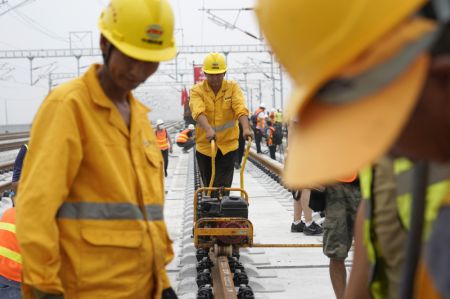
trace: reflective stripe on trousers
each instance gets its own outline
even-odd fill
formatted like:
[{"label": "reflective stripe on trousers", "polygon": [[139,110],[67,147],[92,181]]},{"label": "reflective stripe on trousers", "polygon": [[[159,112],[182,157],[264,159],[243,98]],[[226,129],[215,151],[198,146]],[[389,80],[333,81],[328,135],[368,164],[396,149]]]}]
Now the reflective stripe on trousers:
[{"label": "reflective stripe on trousers", "polygon": [[[60,208],[57,215],[57,218],[74,219],[108,220],[144,220],[143,214],[138,206],[130,203],[105,203],[83,202],[65,202]],[[163,220],[163,205],[151,204],[153,205],[146,205],[145,208],[149,221],[156,221]]]}]

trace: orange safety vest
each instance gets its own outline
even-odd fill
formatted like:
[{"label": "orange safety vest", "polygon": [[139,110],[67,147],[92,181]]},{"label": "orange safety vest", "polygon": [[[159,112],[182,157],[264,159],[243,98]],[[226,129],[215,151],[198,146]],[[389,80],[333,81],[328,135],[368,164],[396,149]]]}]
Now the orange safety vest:
[{"label": "orange safety vest", "polygon": [[264,112],[264,109],[260,108],[258,108],[255,112],[254,114],[256,118],[257,122],[256,126],[261,129],[264,128],[265,124],[265,118],[260,118],[259,115],[261,112]]},{"label": "orange safety vest", "polygon": [[17,239],[15,234],[16,228],[15,224],[16,222],[16,211],[13,207],[5,211],[0,222],[0,275],[6,278],[14,281],[21,282],[22,264],[22,260]]},{"label": "orange safety vest", "polygon": [[269,128],[269,136],[267,140],[267,145],[269,146],[273,145],[273,137],[275,130],[275,128],[271,126]]},{"label": "orange safety vest", "polygon": [[188,129],[186,129],[179,133],[177,140],[177,143],[183,143],[187,142],[187,141],[189,138],[188,133],[192,130]]},{"label": "orange safety vest", "polygon": [[166,128],[162,130],[156,130],[156,132],[157,142],[161,150],[167,150],[169,147],[168,139],[167,134]]}]

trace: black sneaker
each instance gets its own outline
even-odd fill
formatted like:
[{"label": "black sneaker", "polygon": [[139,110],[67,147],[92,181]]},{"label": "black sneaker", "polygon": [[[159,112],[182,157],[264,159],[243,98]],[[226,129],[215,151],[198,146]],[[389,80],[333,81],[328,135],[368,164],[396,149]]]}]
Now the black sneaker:
[{"label": "black sneaker", "polygon": [[293,223],[292,222],[291,228],[291,232],[304,232],[305,224],[305,222],[301,221],[301,222],[297,224]]},{"label": "black sneaker", "polygon": [[303,230],[304,234],[307,235],[319,235],[323,233],[323,228],[319,225],[313,221],[311,225],[309,226],[305,226]]}]

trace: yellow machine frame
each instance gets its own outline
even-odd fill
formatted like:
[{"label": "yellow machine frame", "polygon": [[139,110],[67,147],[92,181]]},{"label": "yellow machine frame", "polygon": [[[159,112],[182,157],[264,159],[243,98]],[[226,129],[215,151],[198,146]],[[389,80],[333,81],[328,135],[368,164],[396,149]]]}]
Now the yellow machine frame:
[{"label": "yellow machine frame", "polygon": [[[211,141],[212,163],[212,172],[209,187],[202,187],[196,190],[194,196],[194,243],[196,248],[209,248],[215,245],[217,239],[213,237],[230,236],[246,236],[246,242],[242,244],[236,244],[241,247],[249,247],[253,245],[253,225],[248,219],[236,217],[231,217],[225,218],[221,217],[217,217],[197,219],[198,194],[206,192],[209,197],[212,191],[240,191],[243,198],[249,204],[248,194],[244,189],[244,172],[251,145],[251,139],[249,139],[247,143],[246,149],[240,172],[240,188],[233,188],[213,187],[216,169],[215,164],[215,159],[217,150],[214,139]],[[210,226],[216,226],[224,222],[240,223],[243,226],[239,228],[229,228],[207,227]],[[200,237],[211,237],[209,241],[205,242]]]}]

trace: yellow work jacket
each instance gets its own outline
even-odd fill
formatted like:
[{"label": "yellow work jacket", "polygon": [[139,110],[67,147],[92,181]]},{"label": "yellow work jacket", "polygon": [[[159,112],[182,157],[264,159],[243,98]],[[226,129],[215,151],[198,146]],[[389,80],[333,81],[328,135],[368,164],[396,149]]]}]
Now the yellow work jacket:
[{"label": "yellow work jacket", "polygon": [[[236,82],[229,80],[223,80],[221,88],[216,96],[208,84],[206,79],[204,81],[193,86],[190,93],[190,100],[189,104],[193,117],[196,121],[199,115],[204,114],[207,118],[209,123],[216,132],[216,142],[217,146],[221,151],[223,155],[238,148],[238,139],[239,135],[238,118],[242,116],[248,116],[249,112],[245,104],[242,92],[239,86]],[[206,138],[206,133],[200,126],[196,126],[196,150],[205,155],[211,156],[211,148],[210,144]]]},{"label": "yellow work jacket", "polygon": [[100,298],[117,299],[130,298],[143,299],[154,298],[160,299],[162,290],[170,286],[164,266],[174,257],[163,216],[164,192],[163,186],[162,157],[153,130],[147,116],[149,109],[139,102],[130,94],[131,123],[129,129],[115,105],[105,95],[96,76],[98,66],[94,65],[81,77],[58,87],[50,93],[41,106],[32,125],[30,145],[23,168],[17,203],[17,234],[23,258],[23,287],[25,298],[32,298],[30,287],[49,293],[63,293],[65,299],[85,299]]}]

